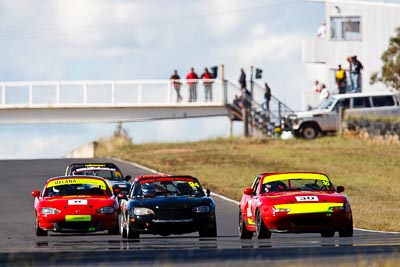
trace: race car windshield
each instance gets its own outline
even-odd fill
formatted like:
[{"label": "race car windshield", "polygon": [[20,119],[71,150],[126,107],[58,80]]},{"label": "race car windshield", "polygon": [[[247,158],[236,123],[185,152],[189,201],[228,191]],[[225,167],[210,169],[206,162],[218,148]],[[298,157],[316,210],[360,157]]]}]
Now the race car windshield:
[{"label": "race car windshield", "polygon": [[322,190],[327,191],[334,190],[333,186],[329,180],[315,179],[302,179],[288,179],[276,180],[264,183],[262,189],[262,193],[270,192],[289,191],[299,190],[304,191],[320,191]]},{"label": "race car windshield", "polygon": [[70,180],[70,183],[66,182],[67,183],[57,185],[53,181],[49,183],[43,195],[44,197],[65,196],[111,196],[111,191],[103,181],[96,181],[96,183],[79,183],[79,178],[78,181],[74,180]]},{"label": "race car windshield", "polygon": [[141,186],[136,186],[134,194],[138,197],[146,197],[167,196],[177,196],[200,197],[204,197],[204,192],[200,185],[197,181],[177,180],[170,180],[168,181],[158,181],[146,182],[139,185]]}]

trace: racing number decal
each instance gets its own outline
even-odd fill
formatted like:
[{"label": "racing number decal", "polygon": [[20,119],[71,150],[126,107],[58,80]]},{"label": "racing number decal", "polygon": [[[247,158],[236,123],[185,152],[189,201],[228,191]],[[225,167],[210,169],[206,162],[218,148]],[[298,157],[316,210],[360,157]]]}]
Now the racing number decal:
[{"label": "racing number decal", "polygon": [[250,200],[248,201],[247,212],[247,217],[251,217],[252,215],[251,207],[252,203],[252,200]]},{"label": "racing number decal", "polygon": [[299,202],[310,201],[319,201],[318,197],[316,196],[296,196],[296,200]]},{"label": "racing number decal", "polygon": [[200,187],[200,185],[196,182],[188,182],[188,184],[192,187]]}]

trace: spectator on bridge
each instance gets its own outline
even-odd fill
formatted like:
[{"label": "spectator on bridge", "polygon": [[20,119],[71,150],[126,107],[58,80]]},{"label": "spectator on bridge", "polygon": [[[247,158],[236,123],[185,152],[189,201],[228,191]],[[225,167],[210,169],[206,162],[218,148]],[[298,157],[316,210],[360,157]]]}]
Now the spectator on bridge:
[{"label": "spectator on bridge", "polygon": [[205,91],[205,101],[209,100],[212,101],[212,84],[213,82],[211,81],[212,77],[211,73],[209,72],[207,68],[206,69],[205,67],[204,72],[201,76],[201,79],[203,79],[203,83]]},{"label": "spectator on bridge", "polygon": [[265,84],[265,90],[264,97],[264,101],[261,105],[261,107],[262,107],[264,111],[269,111],[269,104],[271,97],[271,90],[268,84],[266,82]]},{"label": "spectator on bridge", "polygon": [[239,80],[239,82],[241,89],[246,88],[246,75],[242,67],[240,70],[241,73],[238,82]]},{"label": "spectator on bridge", "polygon": [[193,67],[192,67],[190,72],[187,74],[186,79],[188,80],[189,92],[189,102],[196,102],[197,98],[197,79],[199,78],[197,74],[195,72]]},{"label": "spectator on bridge", "polygon": [[177,98],[177,102],[180,102],[182,99],[182,97],[180,93],[180,89],[182,84],[180,81],[180,76],[178,74],[177,70],[174,70],[174,72],[170,79],[172,82],[172,84],[176,92]]}]

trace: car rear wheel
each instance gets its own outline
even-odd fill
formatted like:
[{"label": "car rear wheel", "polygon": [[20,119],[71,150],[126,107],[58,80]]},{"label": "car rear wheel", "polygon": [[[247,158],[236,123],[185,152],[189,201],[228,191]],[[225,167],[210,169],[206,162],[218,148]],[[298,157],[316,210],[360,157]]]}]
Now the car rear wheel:
[{"label": "car rear wheel", "polygon": [[127,238],[130,239],[138,239],[140,237],[139,233],[134,231],[130,225],[130,220],[128,215],[126,225]]},{"label": "car rear wheel", "polygon": [[309,125],[303,125],[300,131],[301,132],[301,136],[305,139],[310,140],[316,138],[319,132],[318,128],[314,125],[307,124]]},{"label": "car rear wheel", "polygon": [[211,227],[205,229],[201,229],[199,232],[199,237],[217,237],[217,230],[216,219],[214,216],[214,220],[213,223]]},{"label": "car rear wheel", "polygon": [[257,210],[256,217],[256,235],[258,239],[272,238],[271,237],[271,232],[268,230],[263,221],[262,218],[261,214],[259,210]]},{"label": "car rear wheel", "polygon": [[320,233],[321,235],[321,237],[327,237],[325,238],[332,237],[335,235],[335,231],[333,230],[327,230],[329,231],[325,231]]},{"label": "car rear wheel", "polygon": [[47,236],[48,234],[48,232],[40,228],[38,223],[38,219],[36,216],[35,223],[35,232],[36,236]]},{"label": "car rear wheel", "polygon": [[339,230],[339,237],[352,237],[353,235],[353,222],[352,219],[344,229]]},{"label": "car rear wheel", "polygon": [[242,239],[251,239],[253,237],[253,233],[252,231],[248,231],[245,225],[245,221],[244,220],[241,212],[239,212],[239,221],[238,225],[239,237]]}]

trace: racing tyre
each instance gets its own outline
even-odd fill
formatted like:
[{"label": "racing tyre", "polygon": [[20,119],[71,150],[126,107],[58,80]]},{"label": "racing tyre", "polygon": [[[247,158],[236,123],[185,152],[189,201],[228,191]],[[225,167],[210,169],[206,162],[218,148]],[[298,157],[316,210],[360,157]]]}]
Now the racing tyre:
[{"label": "racing tyre", "polygon": [[199,232],[199,237],[217,237],[217,230],[216,219],[214,216],[214,220],[212,226],[210,228],[202,229]]},{"label": "racing tyre", "polygon": [[239,212],[239,221],[238,225],[239,237],[242,239],[251,239],[253,236],[253,232],[246,229],[245,222],[244,220],[241,212]]},{"label": "racing tyre", "polygon": [[314,125],[304,125],[306,126],[302,126],[301,131],[300,129],[301,135],[304,139],[311,140],[315,138],[316,138],[319,133],[319,132],[318,128]]},{"label": "racing tyre", "polygon": [[126,228],[127,238],[130,239],[138,239],[139,237],[140,236],[138,232],[135,232],[132,228],[131,226],[130,228],[130,223],[129,216],[127,217]]},{"label": "racing tyre", "polygon": [[335,231],[333,230],[328,230],[330,231],[326,231],[319,233],[322,235],[320,236],[325,238],[332,237],[335,235]]},{"label": "racing tyre", "polygon": [[113,229],[109,229],[108,232],[109,235],[119,235],[120,233],[120,215],[118,215],[118,220],[116,225]]},{"label": "racing tyre", "polygon": [[256,216],[256,235],[258,239],[262,239],[271,238],[271,233],[267,228],[264,223],[261,216],[260,211],[257,211]]},{"label": "racing tyre", "polygon": [[339,237],[352,237],[353,235],[353,222],[352,219],[344,229],[339,230]]},{"label": "racing tyre", "polygon": [[35,232],[36,236],[47,236],[48,234],[48,232],[40,228],[38,224],[38,219],[36,216],[35,223]]}]

